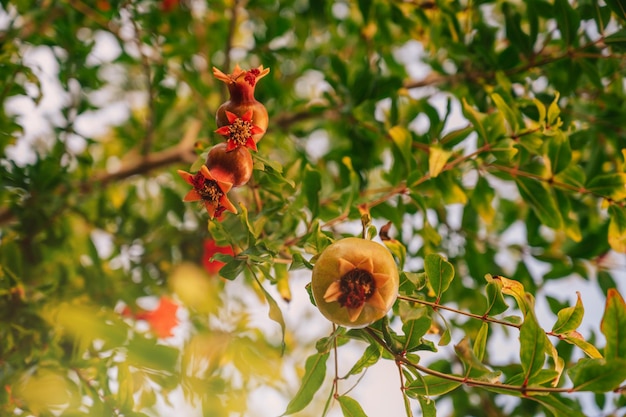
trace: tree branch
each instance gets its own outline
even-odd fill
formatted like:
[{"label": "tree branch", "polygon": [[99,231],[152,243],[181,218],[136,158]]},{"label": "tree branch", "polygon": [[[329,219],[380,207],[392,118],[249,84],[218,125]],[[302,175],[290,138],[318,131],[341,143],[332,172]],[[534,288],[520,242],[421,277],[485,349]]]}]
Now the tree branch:
[{"label": "tree branch", "polygon": [[[183,138],[179,144],[170,148],[144,156],[136,155],[131,157],[123,163],[121,168],[114,172],[101,171],[97,173],[90,179],[71,186],[71,188],[79,189],[83,193],[89,193],[97,188],[105,186],[112,182],[125,179],[134,175],[145,174],[156,169],[179,163],[194,163],[197,157],[194,151],[194,145],[203,123],[198,120],[193,120],[187,129]],[[0,225],[8,223],[15,219],[15,213],[8,208],[0,210]],[[61,188],[60,192],[67,191]]]}]

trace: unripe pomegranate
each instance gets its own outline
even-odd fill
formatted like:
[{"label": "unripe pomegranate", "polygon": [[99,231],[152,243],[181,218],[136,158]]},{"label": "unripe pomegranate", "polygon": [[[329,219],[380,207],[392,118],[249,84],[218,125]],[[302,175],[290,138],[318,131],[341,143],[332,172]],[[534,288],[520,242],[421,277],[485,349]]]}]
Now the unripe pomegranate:
[{"label": "unripe pomegranate", "polygon": [[227,111],[241,118],[250,111],[252,111],[251,123],[262,131],[252,135],[253,141],[257,142],[262,138],[268,126],[268,114],[264,105],[256,100],[254,96],[256,82],[269,73],[270,69],[262,66],[245,71],[237,65],[231,74],[225,74],[217,68],[213,67],[213,73],[216,78],[226,83],[230,94],[230,98],[218,108],[216,115],[216,121],[218,128],[231,124],[230,123]]},{"label": "unripe pomegranate", "polygon": [[181,177],[189,184],[193,187],[186,195],[183,200],[184,202],[199,201],[203,202],[211,219],[218,217],[226,210],[237,213],[237,211],[233,204],[227,199],[227,193],[232,187],[232,183],[218,179],[212,175],[207,166],[203,165],[200,171],[194,175],[190,173],[180,170],[178,172]]},{"label": "unripe pomegranate", "polygon": [[215,178],[225,182],[230,183],[235,187],[243,185],[247,183],[251,177],[253,169],[253,161],[250,153],[246,147],[238,147],[228,152],[226,143],[221,143],[212,147],[208,154],[207,159],[205,164]]},{"label": "unripe pomegranate", "polygon": [[326,318],[335,323],[346,327],[357,328],[364,327],[382,318],[392,307],[397,297],[399,286],[399,275],[394,258],[384,246],[369,240],[358,238],[346,238],[329,245],[320,255],[313,268],[311,287],[318,309]]}]

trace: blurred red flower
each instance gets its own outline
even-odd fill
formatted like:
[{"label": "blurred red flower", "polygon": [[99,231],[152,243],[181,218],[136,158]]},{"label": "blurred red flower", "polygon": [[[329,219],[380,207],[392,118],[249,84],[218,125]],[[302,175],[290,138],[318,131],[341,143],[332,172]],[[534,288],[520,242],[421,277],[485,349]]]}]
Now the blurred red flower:
[{"label": "blurred red flower", "polygon": [[123,308],[122,315],[128,317],[133,317],[137,320],[144,320],[148,322],[156,335],[160,338],[167,338],[173,336],[173,329],[178,325],[179,321],[176,315],[179,307],[180,306],[168,297],[162,296],[160,299],[159,304],[155,310],[132,313],[128,307]]},{"label": "blurred red flower", "polygon": [[220,269],[224,266],[224,262],[219,261],[215,260],[211,260],[214,254],[221,253],[231,255],[235,255],[231,246],[218,246],[213,239],[206,239],[204,242],[204,249],[202,258],[202,262],[205,269],[209,274],[214,275],[218,274]]}]

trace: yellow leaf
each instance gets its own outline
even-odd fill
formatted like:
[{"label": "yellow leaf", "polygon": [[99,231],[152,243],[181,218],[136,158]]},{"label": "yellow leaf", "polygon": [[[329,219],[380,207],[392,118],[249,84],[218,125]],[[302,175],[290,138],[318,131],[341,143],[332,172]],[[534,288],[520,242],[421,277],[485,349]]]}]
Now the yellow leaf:
[{"label": "yellow leaf", "polygon": [[448,150],[443,149],[437,146],[431,146],[429,156],[429,172],[431,178],[435,178],[440,174],[448,160],[453,153]]}]

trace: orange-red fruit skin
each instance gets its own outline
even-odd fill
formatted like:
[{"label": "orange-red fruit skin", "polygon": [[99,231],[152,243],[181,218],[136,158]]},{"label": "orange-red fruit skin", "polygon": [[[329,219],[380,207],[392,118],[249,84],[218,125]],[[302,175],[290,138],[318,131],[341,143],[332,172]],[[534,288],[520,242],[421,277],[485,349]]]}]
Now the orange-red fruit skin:
[{"label": "orange-red fruit skin", "polygon": [[[339,325],[352,328],[359,328],[364,327],[382,318],[392,307],[398,295],[399,281],[399,274],[394,258],[386,247],[373,241],[359,238],[350,237],[339,240],[324,249],[315,264],[312,273],[311,289],[317,306],[321,313],[329,320]],[[337,301],[325,302],[324,296],[329,286],[335,281],[340,279],[338,261],[339,257],[345,259],[356,265],[360,263],[364,258],[370,258],[373,263],[375,273],[389,274],[390,283],[378,289],[385,302],[386,308],[382,310],[375,308],[366,302],[360,315],[354,322],[350,320],[347,308],[342,306]]]},{"label": "orange-red fruit skin", "polygon": [[211,148],[208,154],[207,159],[205,164],[213,176],[218,180],[232,183],[233,187],[237,187],[245,184],[251,179],[253,168],[253,163],[252,156],[246,147],[239,147],[228,152],[226,143],[220,143]]}]

